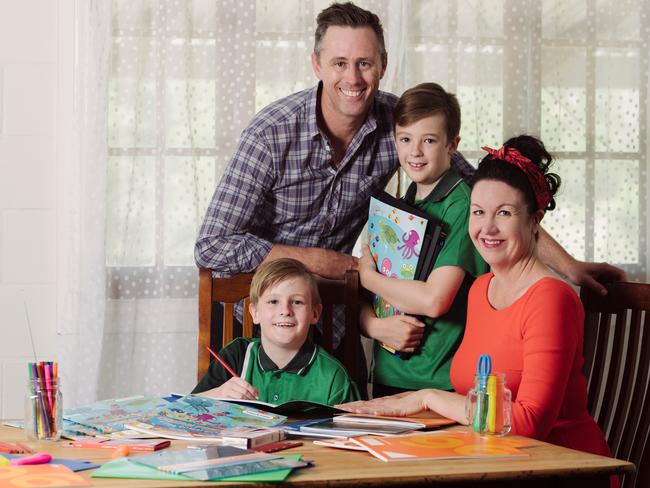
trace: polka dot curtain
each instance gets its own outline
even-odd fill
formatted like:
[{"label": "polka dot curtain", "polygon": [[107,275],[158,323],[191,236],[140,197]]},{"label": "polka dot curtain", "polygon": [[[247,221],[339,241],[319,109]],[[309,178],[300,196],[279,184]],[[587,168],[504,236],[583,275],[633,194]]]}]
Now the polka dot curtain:
[{"label": "polka dot curtain", "polygon": [[[110,68],[108,72],[105,254],[106,276],[106,319],[102,360],[130,371],[128,377],[103,367],[102,396],[191,388],[195,369],[197,274],[193,258],[194,239],[215,185],[232,153],[239,133],[255,112],[275,99],[315,84],[310,64],[315,15],[331,2],[316,0],[112,0],[110,12]],[[499,146],[507,137],[523,132],[540,135],[557,157],[557,170],[564,179],[557,210],[544,218],[545,227],[578,259],[606,260],[624,267],[633,278],[647,279],[647,183],[649,8],[644,0],[563,1],[559,0],[370,0],[357,3],[376,12],[384,21],[390,62],[381,88],[398,94],[418,82],[436,81],[459,95],[463,116],[461,151],[475,164],[482,155],[480,145]]]}]

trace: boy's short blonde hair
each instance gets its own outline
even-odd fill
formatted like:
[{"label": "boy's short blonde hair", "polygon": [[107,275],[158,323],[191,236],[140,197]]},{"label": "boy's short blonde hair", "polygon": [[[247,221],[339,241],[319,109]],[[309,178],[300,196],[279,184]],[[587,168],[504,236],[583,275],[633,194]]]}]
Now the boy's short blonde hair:
[{"label": "boy's short blonde hair", "polygon": [[288,279],[298,277],[304,279],[309,285],[311,292],[311,306],[322,304],[316,280],[301,262],[290,258],[280,258],[261,265],[256,271],[251,282],[249,296],[250,302],[256,306],[260,298],[267,289],[275,285]]}]

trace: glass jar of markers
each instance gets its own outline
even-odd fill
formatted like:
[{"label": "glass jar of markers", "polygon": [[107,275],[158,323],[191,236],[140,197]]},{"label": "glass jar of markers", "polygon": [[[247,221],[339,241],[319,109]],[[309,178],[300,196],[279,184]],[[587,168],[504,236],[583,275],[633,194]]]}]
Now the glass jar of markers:
[{"label": "glass jar of markers", "polygon": [[476,374],[474,381],[474,387],[470,389],[466,398],[466,414],[473,431],[481,433],[497,435],[505,435],[511,430],[511,392],[506,386],[505,373],[493,373],[486,377]]},{"label": "glass jar of markers", "polygon": [[45,381],[39,378],[31,378],[28,380],[27,391],[25,401],[25,410],[24,427],[26,435],[30,438],[36,440],[57,440],[61,437],[63,407],[60,378],[56,377]]}]

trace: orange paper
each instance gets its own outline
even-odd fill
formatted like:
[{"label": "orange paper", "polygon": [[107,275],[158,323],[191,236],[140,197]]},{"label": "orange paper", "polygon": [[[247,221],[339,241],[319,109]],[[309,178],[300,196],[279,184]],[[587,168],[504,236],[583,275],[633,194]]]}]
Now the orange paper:
[{"label": "orange paper", "polygon": [[35,487],[54,487],[77,486],[91,486],[90,481],[77,474],[65,466],[54,464],[42,464],[40,465],[10,466],[0,466],[0,486],[4,488],[14,487],[18,488]]},{"label": "orange paper", "polygon": [[530,444],[524,441],[501,437],[483,436],[473,432],[451,432],[445,431],[419,434],[411,434],[387,437],[371,436],[362,436],[350,439],[384,461],[448,459],[475,458],[491,457],[489,458],[527,456],[529,455],[517,448]]}]

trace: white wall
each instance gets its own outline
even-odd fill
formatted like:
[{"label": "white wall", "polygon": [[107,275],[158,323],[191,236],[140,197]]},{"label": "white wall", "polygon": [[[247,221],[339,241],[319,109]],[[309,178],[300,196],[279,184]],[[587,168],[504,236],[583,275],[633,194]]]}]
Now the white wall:
[{"label": "white wall", "polygon": [[56,296],[57,264],[56,260],[57,158],[63,156],[70,133],[71,107],[65,103],[70,87],[72,62],[72,0],[0,0],[0,395],[0,418],[22,417],[24,393],[26,389],[27,364],[33,357],[27,328],[23,302],[27,304],[39,360],[53,359],[56,342]]}]

